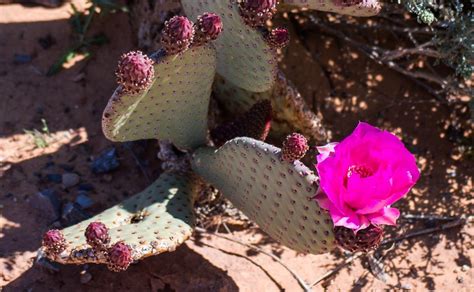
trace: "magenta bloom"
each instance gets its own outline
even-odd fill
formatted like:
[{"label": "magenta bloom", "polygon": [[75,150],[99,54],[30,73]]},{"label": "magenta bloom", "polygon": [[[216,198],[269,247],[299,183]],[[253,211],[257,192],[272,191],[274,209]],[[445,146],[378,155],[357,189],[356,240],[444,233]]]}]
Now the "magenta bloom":
[{"label": "magenta bloom", "polygon": [[321,207],[329,211],[335,226],[343,226],[357,231],[366,228],[371,224],[378,225],[384,224],[395,225],[399,214],[398,210],[389,206],[397,201],[406,194],[417,181],[420,174],[414,157],[397,137],[390,133],[376,128],[366,123],[360,122],[352,134],[339,143],[332,143],[322,147],[318,147],[319,154],[317,158],[318,163],[316,167],[320,178],[320,190],[315,198]]}]

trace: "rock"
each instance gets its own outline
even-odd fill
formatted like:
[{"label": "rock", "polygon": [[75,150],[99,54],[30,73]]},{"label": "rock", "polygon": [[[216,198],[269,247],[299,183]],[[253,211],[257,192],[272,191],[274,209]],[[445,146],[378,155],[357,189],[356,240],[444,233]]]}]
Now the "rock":
[{"label": "rock", "polygon": [[86,284],[92,280],[92,275],[88,272],[86,271],[82,271],[80,277],[80,283],[82,284]]},{"label": "rock", "polygon": [[408,283],[405,283],[401,284],[400,288],[404,290],[410,290],[412,289],[412,285]]},{"label": "rock", "polygon": [[94,201],[88,196],[87,192],[81,190],[76,198],[75,202],[79,205],[84,209],[86,209],[90,207],[94,204]]},{"label": "rock", "polygon": [[97,174],[110,172],[111,171],[119,167],[119,161],[118,161],[115,148],[111,148],[103,152],[96,158],[94,160],[91,167],[93,172]]},{"label": "rock", "polygon": [[461,268],[462,273],[463,272],[467,272],[470,268],[471,267],[467,265],[463,265]]},{"label": "rock", "polygon": [[75,173],[64,173],[62,176],[62,183],[65,188],[69,188],[74,186],[79,183],[80,179],[79,175],[78,175]]},{"label": "rock", "polygon": [[39,192],[29,200],[32,207],[40,211],[40,215],[45,218],[50,222],[56,221],[61,215],[61,203],[54,190],[48,189],[44,189]]}]

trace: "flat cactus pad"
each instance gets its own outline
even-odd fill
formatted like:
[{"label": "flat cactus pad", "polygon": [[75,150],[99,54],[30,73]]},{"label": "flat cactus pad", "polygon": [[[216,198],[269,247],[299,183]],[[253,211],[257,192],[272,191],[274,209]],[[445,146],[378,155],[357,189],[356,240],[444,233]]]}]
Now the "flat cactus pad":
[{"label": "flat cactus pad", "polygon": [[239,87],[254,92],[262,92],[271,88],[275,81],[277,62],[275,54],[275,50],[270,47],[265,40],[261,32],[254,29],[246,25],[243,21],[240,15],[237,1],[233,0],[182,0],[182,5],[185,12],[190,18],[197,18],[197,16],[207,11],[215,13],[221,17],[223,24],[223,31],[219,37],[214,43],[217,50],[217,72],[227,80]]},{"label": "flat cactus pad", "polygon": [[180,54],[167,56],[161,51],[151,56],[154,62],[155,77],[150,87],[137,94],[125,94],[119,86],[111,98],[103,114],[102,126],[105,136],[110,140],[123,142],[144,139],[150,139],[169,140],[180,148],[193,148],[206,144],[207,126],[207,115],[212,83],[214,79],[216,64],[216,54],[214,48],[208,44],[204,46],[194,47]]},{"label": "flat cactus pad", "polygon": [[291,163],[282,160],[279,148],[251,138],[240,137],[229,141],[217,150],[210,148],[201,148],[195,153],[193,161],[193,168],[197,173],[222,191],[227,198],[272,237],[287,246],[299,252],[318,254],[327,252],[335,247],[332,221],[326,211],[320,208],[313,198],[317,189],[316,177],[310,170],[299,161]]},{"label": "flat cactus pad", "polygon": [[194,191],[194,181],[190,178],[179,175],[164,173],[151,185],[141,192],[119,204],[87,220],[64,229],[62,233],[67,243],[66,249],[58,255],[49,255],[52,260],[65,264],[83,264],[87,263],[108,264],[104,253],[96,252],[87,244],[84,233],[90,222],[101,222],[108,228],[111,244],[122,242],[131,247],[133,260],[137,260],[150,256],[173,250],[191,236],[193,231],[195,218],[193,213]]},{"label": "flat cactus pad", "polygon": [[281,0],[282,4],[292,6],[294,6],[322,11],[331,12],[348,15],[363,17],[373,16],[378,14],[380,12],[381,8],[380,2],[377,0]]}]

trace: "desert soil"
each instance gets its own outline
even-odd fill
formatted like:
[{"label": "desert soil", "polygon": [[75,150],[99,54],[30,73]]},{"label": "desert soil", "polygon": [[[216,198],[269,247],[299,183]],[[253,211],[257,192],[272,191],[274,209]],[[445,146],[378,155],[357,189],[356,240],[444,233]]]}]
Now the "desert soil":
[{"label": "desert soil", "polygon": [[[114,71],[120,53],[136,48],[126,13],[101,18],[92,24],[92,32],[104,32],[110,43],[93,49],[94,55],[86,60],[78,58],[71,61],[65,70],[51,77],[44,76],[47,69],[73,42],[68,21],[70,9],[68,5],[52,9],[11,4],[0,7],[0,287],[9,291],[301,291],[299,284],[284,267],[266,255],[208,233],[198,233],[174,252],[152,257],[132,266],[126,273],[112,273],[102,266],[62,266],[50,268],[35,263],[36,250],[40,247],[41,234],[50,227],[53,210],[38,200],[37,192],[53,188],[62,202],[75,201],[80,185],[88,185],[94,188],[87,193],[94,203],[86,212],[94,214],[143,189],[148,182],[129,149],[123,145],[106,140],[101,131],[101,114],[115,86]],[[466,107],[446,104],[434,98],[408,79],[384,67],[375,64],[346,45],[323,33],[308,31],[304,42],[294,37],[281,67],[315,109],[321,112],[336,141],[351,132],[359,119],[397,133],[417,157],[423,176],[408,197],[395,205],[405,214],[435,214],[445,216],[472,215],[474,208],[472,181],[474,168],[472,159],[458,154],[463,142],[472,138]],[[315,287],[316,291],[326,289],[332,291],[397,289],[451,291],[474,291],[472,261],[474,254],[472,240],[474,229],[471,223],[461,227],[410,239],[382,250],[381,273],[371,272],[368,257],[361,257]],[[297,254],[273,241],[254,226],[249,229],[236,228],[230,237],[245,243],[250,243],[278,257],[291,269],[309,283],[344,261],[346,255],[339,251],[321,255],[307,255]],[[98,175],[91,172],[90,163],[99,153],[113,146],[118,150],[120,168],[108,174]],[[418,230],[439,226],[444,221],[422,220],[401,220],[399,226],[388,229],[388,237],[395,237]],[[137,151],[151,177],[156,177],[159,173],[154,141],[140,146]],[[31,136],[25,133],[23,129],[40,129],[44,118],[51,134],[46,148],[37,148]],[[48,175],[60,174],[74,172],[80,175],[80,184],[66,188],[48,179]],[[74,1],[79,10],[85,6],[85,1]],[[22,59],[22,55],[31,56],[31,61]],[[44,38],[51,41],[45,46]]]}]

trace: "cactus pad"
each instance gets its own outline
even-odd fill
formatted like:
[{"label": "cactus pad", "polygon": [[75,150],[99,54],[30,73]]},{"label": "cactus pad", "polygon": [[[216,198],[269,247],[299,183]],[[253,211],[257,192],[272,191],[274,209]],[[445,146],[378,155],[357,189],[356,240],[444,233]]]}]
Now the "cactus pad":
[{"label": "cactus pad", "polygon": [[310,109],[301,95],[291,82],[280,72],[277,76],[277,81],[272,89],[268,91],[260,93],[251,92],[237,87],[222,78],[217,77],[214,86],[215,95],[228,112],[233,113],[242,113],[246,111],[256,102],[267,99],[271,100],[273,111],[273,116],[272,127],[269,135],[274,138],[279,140],[285,137],[289,133],[295,131],[300,132],[309,138],[321,142],[326,142],[326,131],[322,125],[321,118]]},{"label": "cactus pad", "polygon": [[233,0],[181,0],[183,8],[188,17],[195,18],[199,15],[207,11],[213,12],[221,17],[224,29],[222,33],[214,43],[218,53],[217,60],[217,72],[227,80],[237,86],[252,92],[262,92],[270,89],[275,81],[277,65],[275,50],[268,45],[261,32],[256,30],[245,24],[241,17],[237,1]]},{"label": "cactus pad", "polygon": [[131,247],[133,260],[137,260],[146,257],[168,251],[173,251],[192,234],[194,223],[193,206],[195,187],[193,180],[180,175],[165,173],[151,185],[142,192],[107,210],[83,222],[64,229],[62,233],[67,243],[67,248],[56,255],[47,254],[52,260],[66,264],[102,263],[109,264],[104,253],[97,252],[86,242],[85,231],[91,222],[100,222],[107,226],[111,244],[122,242]]},{"label": "cactus pad", "polygon": [[239,137],[228,142],[217,150],[210,148],[201,148],[195,153],[193,161],[193,169],[204,178],[222,191],[227,198],[272,237],[287,246],[299,252],[312,253],[316,254],[330,251],[335,245],[332,221],[328,214],[313,199],[317,189],[316,177],[309,169],[300,162],[289,163],[282,160],[279,148],[251,138]]},{"label": "cactus pad", "polygon": [[282,0],[282,3],[286,5],[323,11],[355,16],[364,17],[377,15],[380,12],[381,8],[380,2],[377,0]]},{"label": "cactus pad", "polygon": [[169,140],[181,148],[193,148],[206,143],[207,127],[207,115],[212,83],[215,75],[216,59],[215,51],[209,44],[189,49],[181,54],[168,56],[161,51],[151,56],[155,63],[154,68],[155,76],[150,87],[136,94],[130,94],[124,93],[121,86],[117,88],[104,111],[102,125],[105,136],[110,140],[123,142],[144,139],[156,139]]}]

